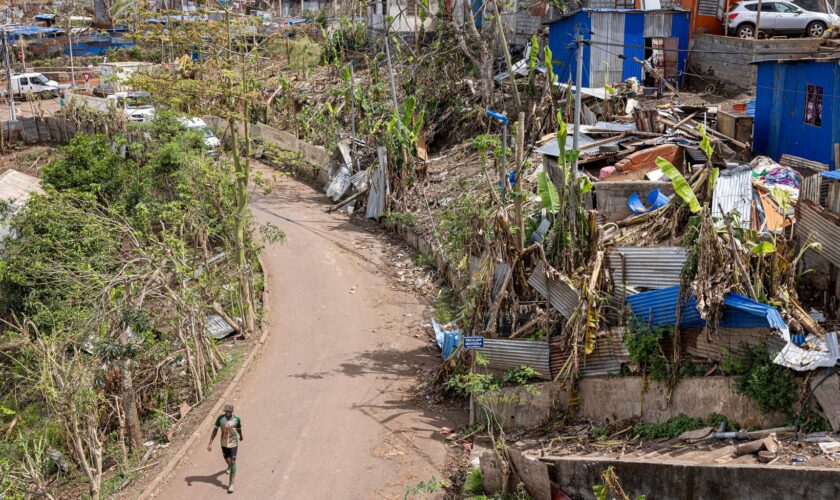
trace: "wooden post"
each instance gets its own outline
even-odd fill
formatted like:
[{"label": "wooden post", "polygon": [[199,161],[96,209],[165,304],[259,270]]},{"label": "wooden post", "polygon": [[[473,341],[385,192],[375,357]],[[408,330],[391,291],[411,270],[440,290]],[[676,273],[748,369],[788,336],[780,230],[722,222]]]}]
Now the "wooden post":
[{"label": "wooden post", "polygon": [[523,210],[523,183],[521,178],[523,169],[524,153],[525,116],[524,112],[519,112],[516,128],[516,140],[515,163],[514,169],[515,173],[516,195],[514,199],[514,209],[516,222],[519,234],[516,239],[517,250],[521,253],[524,249],[525,231],[525,224]]},{"label": "wooden post", "polygon": [[759,39],[760,27],[759,29],[760,23],[762,4],[762,0],[758,0],[757,7],[756,24],[754,36],[754,39],[757,40]]}]

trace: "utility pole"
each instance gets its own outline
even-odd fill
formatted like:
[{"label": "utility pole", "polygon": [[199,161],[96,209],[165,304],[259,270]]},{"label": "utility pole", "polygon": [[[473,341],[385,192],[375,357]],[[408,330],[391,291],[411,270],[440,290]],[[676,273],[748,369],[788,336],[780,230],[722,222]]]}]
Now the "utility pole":
[{"label": "utility pole", "polygon": [[70,89],[71,91],[75,89],[75,81],[74,58],[73,54],[72,31],[72,22],[68,14],[68,29],[67,33],[69,46],[70,66],[71,74],[71,82]]},{"label": "utility pole", "polygon": [[2,28],[2,43],[3,55],[7,81],[7,99],[9,107],[9,121],[13,122],[17,120],[12,88],[12,72],[9,59],[8,50],[8,45],[7,32],[5,27]]},{"label": "utility pole", "polygon": [[[583,56],[582,51],[584,44],[583,36],[579,33],[576,37],[577,52],[576,57],[575,102],[574,121],[573,149],[579,152],[579,137],[581,114],[581,100],[582,72]],[[578,172],[578,160],[576,157],[573,167],[573,179],[577,184]]]},{"label": "utility pole", "polygon": [[353,66],[355,62],[351,60],[349,64],[350,82],[351,118],[351,143],[353,156],[352,159],[354,170],[358,167],[357,159],[356,142],[355,110],[355,83]]},{"label": "utility pole", "polygon": [[[576,37],[576,47],[577,45],[576,60],[575,97],[573,148],[574,151],[580,151],[579,146],[581,110],[583,52],[584,42],[583,35],[578,33]],[[569,192],[571,202],[569,205],[569,219],[574,235],[576,220],[576,209],[579,197],[579,174],[578,155],[576,155],[572,167],[572,181]],[[563,158],[561,162],[565,165],[567,159]],[[565,143],[560,151],[565,151]]]}]

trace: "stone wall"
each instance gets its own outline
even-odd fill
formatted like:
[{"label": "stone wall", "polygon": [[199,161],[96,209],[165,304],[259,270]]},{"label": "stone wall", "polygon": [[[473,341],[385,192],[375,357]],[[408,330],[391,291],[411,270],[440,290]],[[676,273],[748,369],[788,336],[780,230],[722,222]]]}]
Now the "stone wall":
[{"label": "stone wall", "polygon": [[821,39],[805,38],[757,40],[746,40],[734,37],[697,33],[693,33],[688,60],[689,72],[706,76],[738,89],[750,89],[756,85],[756,66],[749,63],[754,61],[768,59],[786,59],[818,56]]}]

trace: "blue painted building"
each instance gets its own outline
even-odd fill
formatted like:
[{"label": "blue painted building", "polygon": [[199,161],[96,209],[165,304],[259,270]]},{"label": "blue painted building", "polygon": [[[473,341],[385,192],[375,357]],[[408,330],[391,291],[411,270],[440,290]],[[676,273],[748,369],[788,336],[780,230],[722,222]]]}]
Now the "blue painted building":
[{"label": "blue painted building", "polygon": [[840,142],[840,57],[829,58],[757,61],[756,106],[753,137],[753,152],[779,160],[784,153],[829,165],[832,171],[838,168],[834,161],[833,144]]},{"label": "blue painted building", "polygon": [[641,65],[634,61],[634,57],[643,60],[651,56],[654,49],[662,49],[665,57],[662,68],[667,78],[676,80],[680,78],[687,60],[690,28],[690,12],[678,10],[664,10],[648,11],[624,9],[583,9],[567,15],[549,24],[549,46],[552,52],[554,70],[561,82],[574,81],[576,58],[575,38],[578,33],[591,42],[583,47],[583,67],[582,86],[587,87],[600,87],[606,83],[616,83],[634,77],[643,82],[643,71]]}]

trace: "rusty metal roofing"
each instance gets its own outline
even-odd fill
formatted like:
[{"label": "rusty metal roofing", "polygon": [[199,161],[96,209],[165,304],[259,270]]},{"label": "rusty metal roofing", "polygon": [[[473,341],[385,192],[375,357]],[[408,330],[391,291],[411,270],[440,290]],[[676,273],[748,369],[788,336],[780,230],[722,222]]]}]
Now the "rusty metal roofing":
[{"label": "rusty metal roofing", "polygon": [[[616,327],[597,333],[595,349],[590,355],[586,355],[581,359],[579,367],[581,376],[598,376],[619,373],[622,364],[629,363],[629,352],[623,341],[624,328]],[[550,343],[550,360],[552,376],[556,377],[568,360],[570,354],[561,343]]]},{"label": "rusty metal roofing", "polygon": [[680,277],[687,258],[687,249],[680,247],[616,247],[611,249],[608,254],[609,265],[612,272],[613,279],[616,286],[625,286],[657,289],[680,284]]},{"label": "rusty metal roofing", "polygon": [[546,264],[540,261],[535,268],[528,280],[529,285],[544,297],[549,299],[550,304],[563,315],[568,318],[579,305],[580,301],[580,296],[578,292],[568,281],[568,280],[553,269],[549,268],[553,277],[547,277]]},{"label": "rusty metal roofing", "polygon": [[835,265],[840,265],[840,216],[831,213],[808,200],[799,200],[797,220],[798,224],[797,231],[797,236],[803,244],[807,242],[819,242],[822,246],[821,255]]},{"label": "rusty metal roofing", "polygon": [[551,373],[549,359],[549,344],[543,341],[525,340],[485,339],[483,348],[479,351],[488,361],[488,368],[499,370],[513,369],[524,365],[532,368],[544,379],[551,379]]}]

